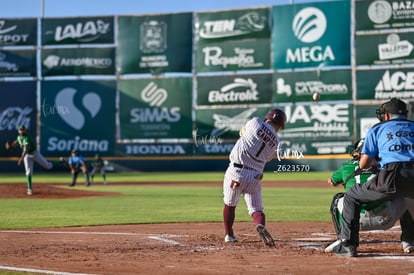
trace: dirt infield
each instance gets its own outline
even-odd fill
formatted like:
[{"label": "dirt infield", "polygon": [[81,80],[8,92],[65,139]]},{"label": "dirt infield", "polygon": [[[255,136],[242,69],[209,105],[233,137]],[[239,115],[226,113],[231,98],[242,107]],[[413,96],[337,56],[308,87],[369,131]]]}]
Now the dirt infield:
[{"label": "dirt infield", "polygon": [[[20,270],[34,273],[53,274],[68,274],[72,273],[93,274],[271,274],[405,274],[414,273],[414,254],[403,254],[399,240],[401,231],[398,225],[388,231],[361,232],[361,244],[359,248],[359,258],[344,258],[324,253],[324,247],[335,239],[332,224],[325,222],[268,222],[267,227],[276,239],[276,246],[271,248],[263,246],[254,230],[254,224],[246,222],[236,222],[234,228],[239,240],[238,244],[224,244],[222,235],[223,229],[221,223],[193,223],[114,225],[87,227],[57,228],[33,230],[0,230],[0,270]],[[29,199],[55,198],[60,199],[103,195],[102,192],[85,191],[59,188],[53,185],[36,185],[35,194]],[[23,185],[0,185],[0,198],[25,196]],[[308,183],[312,186],[326,186],[326,183]],[[298,183],[289,183],[288,186],[303,185]],[[265,183],[265,185],[276,185],[276,183]]]}]

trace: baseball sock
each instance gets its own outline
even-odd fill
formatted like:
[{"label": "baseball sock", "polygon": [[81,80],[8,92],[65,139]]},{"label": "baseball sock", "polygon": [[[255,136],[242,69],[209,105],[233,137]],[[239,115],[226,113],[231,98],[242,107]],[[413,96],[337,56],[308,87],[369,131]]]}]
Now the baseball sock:
[{"label": "baseball sock", "polygon": [[255,224],[256,225],[260,224],[265,225],[265,214],[261,211],[257,211],[255,212],[251,215]]},{"label": "baseball sock", "polygon": [[86,186],[89,186],[90,185],[89,174],[87,173],[85,173],[84,177],[85,175],[85,182]]},{"label": "baseball sock", "polygon": [[227,205],[224,205],[223,214],[224,226],[226,235],[234,236],[233,227],[232,229],[235,218],[235,211],[236,207],[232,207]]},{"label": "baseball sock", "polygon": [[32,177],[31,175],[27,175],[26,178],[27,187],[28,189],[32,189]]},{"label": "baseball sock", "polygon": [[75,173],[73,173],[72,176],[72,181],[71,186],[74,186],[76,183],[77,178],[77,174]]}]

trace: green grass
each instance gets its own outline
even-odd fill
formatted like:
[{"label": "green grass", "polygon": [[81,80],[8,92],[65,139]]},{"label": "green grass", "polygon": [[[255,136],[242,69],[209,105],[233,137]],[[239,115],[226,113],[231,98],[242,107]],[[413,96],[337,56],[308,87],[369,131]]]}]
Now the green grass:
[{"label": "green grass", "polygon": [[[119,185],[110,182],[115,180],[128,179],[132,181],[164,181],[163,177],[168,176],[170,181],[216,181],[221,182],[222,177],[222,173],[190,173],[186,174],[176,173],[150,173],[146,174],[108,174],[109,182],[108,186],[94,185],[88,189],[78,185],[76,189],[121,193],[117,195],[101,197],[70,199],[38,199],[34,197],[18,199],[0,199],[0,229],[17,229],[115,224],[157,223],[178,222],[221,222],[223,204],[221,183],[216,186],[210,187],[200,185],[188,186],[145,186],[135,185],[131,186]],[[330,221],[329,207],[332,197],[339,189],[327,187],[328,188],[287,188],[263,187],[263,197],[267,221]],[[41,174],[34,176],[34,181],[50,182],[68,181],[68,175]],[[237,210],[237,221],[251,221],[242,197]],[[326,181],[330,173],[321,174],[306,173],[306,180],[314,179]],[[10,175],[1,178],[1,182],[5,183],[9,179],[21,183],[22,175]],[[282,174],[275,175],[271,174],[264,177],[275,180],[282,180]],[[292,173],[290,179],[297,177]],[[69,188],[64,185],[59,188]]]},{"label": "green grass", "polygon": [[[181,181],[200,182],[223,181],[224,172],[163,172],[129,173],[108,173],[108,179],[114,182],[118,181],[119,182],[123,181],[132,182],[155,182],[166,181],[168,182]],[[304,172],[280,173],[266,172],[264,175],[263,181],[288,181],[317,180],[326,181],[330,174],[330,172]],[[70,173],[35,173],[32,180],[36,183],[65,183],[70,181]],[[24,182],[25,178],[24,173],[20,174],[1,174],[0,183],[15,183]],[[102,177],[98,175],[96,177],[99,181]]]}]

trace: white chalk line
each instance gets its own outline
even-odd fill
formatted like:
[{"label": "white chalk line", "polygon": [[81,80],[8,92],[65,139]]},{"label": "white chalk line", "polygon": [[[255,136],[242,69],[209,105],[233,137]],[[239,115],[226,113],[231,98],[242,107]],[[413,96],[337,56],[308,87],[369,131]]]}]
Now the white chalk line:
[{"label": "white chalk line", "polygon": [[[120,232],[97,232],[75,231],[43,231],[11,230],[1,230],[0,233],[6,233],[29,234],[72,234],[95,235],[113,235],[136,236],[146,236],[146,238],[157,240],[168,244],[184,246],[179,242],[169,239],[169,237],[190,237],[187,235],[183,235],[161,234],[151,234]],[[49,270],[45,270],[26,268],[18,267],[4,266],[0,265],[0,270],[19,271],[26,272],[47,274],[60,275],[96,275],[98,274],[75,273],[65,272],[61,272]],[[209,247],[200,247],[204,250],[209,250]]]},{"label": "white chalk line", "polygon": [[[68,231],[43,231],[35,230],[37,231],[27,230],[0,230],[0,233],[41,234],[69,234],[104,235],[114,235],[137,236],[146,236],[146,238],[159,241],[167,244],[185,247],[186,245],[178,241],[169,238],[177,238],[190,237],[187,235],[161,234],[151,234],[123,232],[112,232]],[[316,237],[312,237],[296,238],[288,240],[284,240],[275,238],[275,241],[290,242],[296,242],[299,247],[317,250],[324,248],[324,244],[314,242],[327,242],[335,240],[335,234],[329,233],[312,233],[311,236],[318,236]],[[368,256],[372,258],[402,260],[408,260],[414,261],[414,256],[406,256],[382,254],[366,254]],[[220,247],[210,246],[193,246],[192,249],[203,251],[215,251],[225,249]],[[361,233],[382,233],[387,232],[382,230],[376,230],[372,231],[361,231]],[[395,226],[388,231],[399,230],[401,226]],[[253,234],[246,234],[246,236],[253,236]],[[75,274],[73,273],[66,273],[69,274]],[[65,273],[59,273],[64,275]],[[361,253],[361,255],[366,255]]]},{"label": "white chalk line", "polygon": [[35,273],[47,274],[60,275],[99,275],[97,274],[78,273],[63,272],[48,270],[35,269],[27,268],[14,267],[8,266],[4,266],[0,265],[0,270],[17,271]]}]

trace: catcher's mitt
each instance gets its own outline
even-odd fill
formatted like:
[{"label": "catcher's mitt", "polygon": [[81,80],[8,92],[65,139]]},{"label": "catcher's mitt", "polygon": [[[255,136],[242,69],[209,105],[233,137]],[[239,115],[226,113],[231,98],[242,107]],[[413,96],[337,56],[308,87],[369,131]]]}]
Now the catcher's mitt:
[{"label": "catcher's mitt", "polygon": [[8,151],[12,149],[12,145],[11,145],[10,141],[6,141],[5,144],[5,149]]}]

